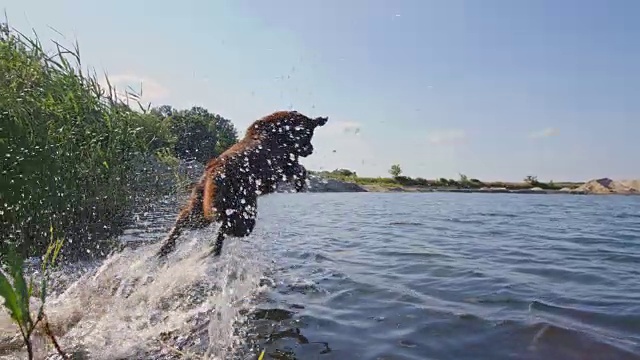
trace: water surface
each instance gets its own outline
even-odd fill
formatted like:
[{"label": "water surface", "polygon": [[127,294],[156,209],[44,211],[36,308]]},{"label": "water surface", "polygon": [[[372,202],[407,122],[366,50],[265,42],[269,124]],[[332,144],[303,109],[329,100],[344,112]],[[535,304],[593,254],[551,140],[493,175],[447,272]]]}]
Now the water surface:
[{"label": "water surface", "polygon": [[279,281],[276,289],[270,293],[268,308],[278,307],[292,312],[303,339],[291,337],[268,343],[268,350],[285,349],[300,359],[639,359],[640,352],[640,197],[489,194],[395,194],[357,193],[353,194],[304,194],[268,197],[260,204],[261,226],[265,238],[277,239],[270,255],[279,267],[273,276]]},{"label": "water surface", "polygon": [[[251,238],[227,242],[221,259],[202,259],[203,249],[214,236],[214,229],[186,233],[178,250],[165,264],[154,261],[152,256],[159,243],[133,247],[98,264],[77,264],[66,267],[67,281],[61,281],[49,307],[53,321],[60,327],[63,346],[84,348],[92,359],[180,358],[178,351],[215,359],[255,359],[257,351],[266,348],[267,359],[640,359],[640,197],[606,196],[426,193],[308,193],[268,195],[259,200],[259,222]],[[169,204],[152,213],[139,214],[136,224],[120,239],[125,242],[160,241],[175,216],[175,205]]]}]

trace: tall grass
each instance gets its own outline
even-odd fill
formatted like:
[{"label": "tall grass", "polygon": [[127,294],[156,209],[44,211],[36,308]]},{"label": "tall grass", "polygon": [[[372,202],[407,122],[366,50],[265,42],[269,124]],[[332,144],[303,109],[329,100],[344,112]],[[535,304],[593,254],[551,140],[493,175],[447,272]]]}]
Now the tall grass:
[{"label": "tall grass", "polygon": [[[49,277],[49,269],[54,266],[63,244],[62,239],[53,239],[53,228],[50,228],[51,240],[42,261],[41,269],[42,273],[39,289],[34,288],[33,277],[27,282],[24,272],[24,260],[13,251],[9,251],[0,268],[0,296],[3,300],[3,305],[13,321],[18,327],[24,344],[27,349],[27,353],[30,360],[34,358],[32,335],[36,330],[40,330],[53,344],[56,350],[64,359],[68,357],[60,346],[52,332],[44,310],[46,300]],[[40,300],[40,304],[34,318],[31,311],[30,298],[37,293]]]},{"label": "tall grass", "polygon": [[22,256],[40,254],[47,248],[50,223],[56,231],[55,237],[64,237],[70,243],[64,248],[73,255],[98,250],[106,245],[91,239],[102,238],[118,232],[136,196],[151,196],[153,192],[148,190],[149,179],[154,180],[154,173],[140,171],[140,164],[145,164],[155,152],[172,146],[172,138],[167,128],[153,115],[132,110],[129,106],[129,100],[136,101],[135,94],[120,99],[110,84],[105,88],[101,86],[95,73],[83,72],[78,45],[68,48],[54,41],[54,51],[46,52],[37,37],[30,38],[12,29],[6,24],[0,24],[0,159],[0,236],[6,241],[0,244],[0,257],[8,245],[16,245]]}]

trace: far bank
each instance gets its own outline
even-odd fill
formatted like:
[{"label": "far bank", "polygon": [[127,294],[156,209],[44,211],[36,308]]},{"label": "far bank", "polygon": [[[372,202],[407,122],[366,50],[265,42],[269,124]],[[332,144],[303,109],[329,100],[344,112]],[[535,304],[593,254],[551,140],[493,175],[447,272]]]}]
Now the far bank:
[{"label": "far bank", "polygon": [[534,177],[526,177],[528,181],[518,182],[485,182],[475,179],[469,179],[463,176],[458,180],[441,178],[436,180],[399,176],[388,178],[381,177],[377,178],[358,177],[353,174],[344,174],[345,170],[338,170],[331,172],[311,172],[309,179],[309,192],[447,192],[470,193],[503,193],[526,194],[562,194],[585,195],[640,195],[640,180],[623,180],[617,181],[607,178],[596,179],[583,182],[540,182]]}]

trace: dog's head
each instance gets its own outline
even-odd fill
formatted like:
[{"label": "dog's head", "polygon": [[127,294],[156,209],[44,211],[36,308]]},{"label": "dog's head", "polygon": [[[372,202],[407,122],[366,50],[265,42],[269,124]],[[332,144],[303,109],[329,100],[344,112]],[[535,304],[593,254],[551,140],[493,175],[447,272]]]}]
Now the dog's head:
[{"label": "dog's head", "polygon": [[296,155],[303,157],[307,157],[313,153],[313,146],[311,142],[315,129],[320,126],[324,126],[329,119],[325,117],[310,118],[302,114],[295,111],[278,111],[256,121],[248,128],[246,136],[272,141],[278,146],[285,149]]}]

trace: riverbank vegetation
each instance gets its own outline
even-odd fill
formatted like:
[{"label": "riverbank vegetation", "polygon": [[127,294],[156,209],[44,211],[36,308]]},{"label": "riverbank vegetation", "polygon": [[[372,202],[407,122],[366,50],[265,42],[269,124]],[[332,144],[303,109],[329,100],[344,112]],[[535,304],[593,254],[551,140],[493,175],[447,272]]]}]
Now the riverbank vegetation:
[{"label": "riverbank vegetation", "polygon": [[483,181],[474,178],[470,178],[464,174],[459,174],[458,179],[444,178],[427,179],[420,177],[410,177],[401,175],[402,171],[399,164],[393,164],[389,171],[392,177],[360,177],[355,172],[348,169],[336,169],[332,171],[318,171],[312,172],[316,175],[341,181],[354,183],[365,186],[394,187],[413,187],[436,188],[475,189],[486,188],[514,190],[524,190],[538,188],[545,190],[559,190],[565,188],[576,188],[582,184],[574,182],[541,182],[534,176],[526,176],[522,182],[515,182]]},{"label": "riverbank vegetation", "polygon": [[65,238],[64,256],[78,257],[108,252],[110,243],[104,241],[120,233],[130,218],[131,209],[138,204],[149,203],[152,198],[166,194],[174,179],[174,167],[179,159],[191,159],[202,162],[220,153],[237,141],[237,132],[231,121],[200,107],[180,110],[167,105],[151,109],[140,104],[138,95],[112,87],[105,75],[107,86],[102,86],[95,72],[83,69],[78,46],[65,46],[53,41],[53,51],[47,51],[36,37],[30,38],[2,23],[0,27],[0,152],[2,200],[0,204],[0,257],[11,247],[16,247],[21,256],[40,255],[47,249],[50,229],[55,229],[55,238]]}]

